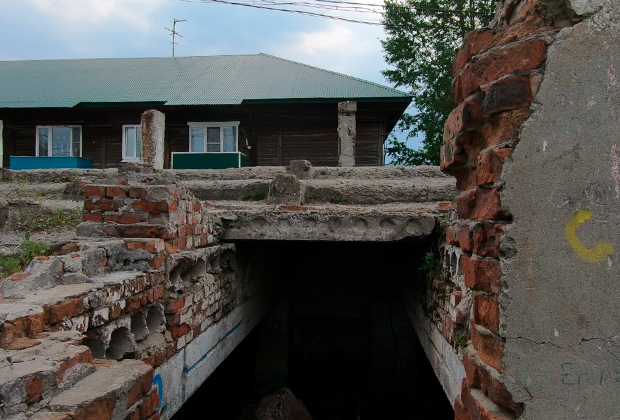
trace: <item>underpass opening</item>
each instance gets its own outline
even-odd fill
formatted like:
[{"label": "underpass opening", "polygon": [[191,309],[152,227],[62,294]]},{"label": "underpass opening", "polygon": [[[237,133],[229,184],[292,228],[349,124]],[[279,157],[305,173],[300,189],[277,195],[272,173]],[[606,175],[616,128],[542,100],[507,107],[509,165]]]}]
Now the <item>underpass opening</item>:
[{"label": "underpass opening", "polygon": [[424,274],[419,271],[422,256],[432,248],[431,238],[422,241],[393,243],[311,242],[237,242],[237,259],[243,261],[245,255],[260,251],[265,258],[260,267],[269,269],[272,280],[280,286],[279,298],[271,311],[185,405],[175,418],[190,418],[206,409],[206,402],[218,400],[208,405],[211,418],[236,419],[242,409],[283,387],[289,387],[316,420],[425,419],[454,419],[453,410],[426,357],[405,310],[403,294],[410,282],[421,281]]}]

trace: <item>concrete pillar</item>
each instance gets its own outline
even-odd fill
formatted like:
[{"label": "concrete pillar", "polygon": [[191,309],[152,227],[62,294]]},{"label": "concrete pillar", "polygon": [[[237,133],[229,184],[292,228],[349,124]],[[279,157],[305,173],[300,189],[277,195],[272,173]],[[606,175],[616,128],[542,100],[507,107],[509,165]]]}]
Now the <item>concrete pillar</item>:
[{"label": "concrete pillar", "polygon": [[147,110],[142,115],[141,119],[142,141],[142,156],[141,160],[142,164],[157,170],[163,169],[164,159],[164,146],[165,124],[165,116],[162,112],[155,110]]},{"label": "concrete pillar", "polygon": [[351,167],[355,166],[355,151],[356,129],[356,119],[357,103],[350,101],[338,103],[338,130],[339,152],[339,159],[338,166],[343,167]]},{"label": "concrete pillar", "polygon": [[3,149],[4,151],[3,144],[3,122],[4,121],[0,120],[0,168],[3,168]]}]

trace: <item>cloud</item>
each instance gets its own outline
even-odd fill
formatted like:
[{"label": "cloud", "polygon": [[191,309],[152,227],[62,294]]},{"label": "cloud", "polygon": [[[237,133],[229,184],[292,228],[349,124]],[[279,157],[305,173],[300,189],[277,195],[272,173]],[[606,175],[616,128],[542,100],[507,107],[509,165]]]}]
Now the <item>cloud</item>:
[{"label": "cloud", "polygon": [[342,73],[371,80],[380,83],[384,83],[380,71],[387,66],[383,63],[382,52],[379,38],[383,33],[381,27],[375,27],[357,24],[351,24],[336,22],[327,22],[320,30],[290,33],[283,37],[284,41],[272,46],[271,50],[274,55]]},{"label": "cloud", "polygon": [[149,15],[164,5],[164,0],[39,0],[21,0],[31,5],[36,12],[50,16],[61,22],[70,21],[72,25],[84,28],[102,27],[111,23],[128,22],[145,30],[151,25]]}]

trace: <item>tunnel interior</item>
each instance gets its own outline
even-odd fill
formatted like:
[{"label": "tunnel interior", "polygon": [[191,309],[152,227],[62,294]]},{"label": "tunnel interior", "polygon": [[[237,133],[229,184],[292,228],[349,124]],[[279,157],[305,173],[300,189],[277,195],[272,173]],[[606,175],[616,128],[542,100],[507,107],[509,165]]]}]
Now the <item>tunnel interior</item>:
[{"label": "tunnel interior", "polygon": [[174,417],[178,419],[193,418],[209,406],[209,418],[238,420],[242,410],[269,394],[287,386],[303,403],[315,420],[391,420],[453,419],[455,414],[426,357],[404,308],[403,291],[407,283],[419,280],[419,267],[422,257],[432,246],[429,240],[399,243],[249,242],[237,243],[237,259],[242,261],[260,249],[262,261],[260,269],[269,271],[268,278],[278,284],[279,295],[272,310],[204,383]]}]

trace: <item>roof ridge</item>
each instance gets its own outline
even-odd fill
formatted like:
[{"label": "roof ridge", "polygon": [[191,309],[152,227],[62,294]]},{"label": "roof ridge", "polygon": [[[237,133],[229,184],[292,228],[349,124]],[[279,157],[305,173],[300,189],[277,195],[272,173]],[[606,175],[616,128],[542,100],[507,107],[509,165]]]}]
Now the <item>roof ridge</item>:
[{"label": "roof ridge", "polygon": [[134,60],[157,59],[161,59],[170,60],[175,59],[196,58],[219,57],[231,57],[254,56],[262,55],[262,52],[257,54],[230,54],[208,55],[177,56],[177,57],[156,56],[146,57],[104,57],[82,58],[57,58],[35,59],[28,59],[22,60],[18,59],[12,60],[0,60],[0,63],[5,62],[30,62],[53,61],[85,61],[108,60]]},{"label": "roof ridge", "polygon": [[401,94],[406,97],[413,97],[413,95],[388,86],[381,85],[381,84],[363,79],[338,72],[321,68],[316,66],[310,65],[292,60],[284,58],[261,52],[262,53],[256,54],[292,63],[302,66],[318,70],[345,77],[349,79],[364,83],[385,89],[394,92]]}]

